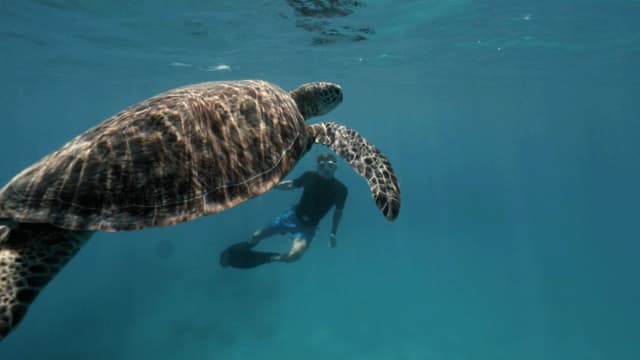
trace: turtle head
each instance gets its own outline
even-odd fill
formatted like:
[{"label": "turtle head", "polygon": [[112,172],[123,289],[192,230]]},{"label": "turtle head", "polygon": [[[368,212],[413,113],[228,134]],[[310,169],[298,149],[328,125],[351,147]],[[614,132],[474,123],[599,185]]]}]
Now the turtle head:
[{"label": "turtle head", "polygon": [[296,103],[299,110],[306,120],[312,117],[325,114],[334,109],[343,99],[342,91],[340,86],[336,84],[327,82],[315,82],[303,84],[289,93]]}]

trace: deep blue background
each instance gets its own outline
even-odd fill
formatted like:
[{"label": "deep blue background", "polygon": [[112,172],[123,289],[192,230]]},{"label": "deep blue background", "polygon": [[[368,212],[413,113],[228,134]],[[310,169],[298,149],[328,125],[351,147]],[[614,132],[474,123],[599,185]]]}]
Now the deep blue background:
[{"label": "deep blue background", "polygon": [[[314,34],[295,26],[300,21],[284,1],[143,1],[0,0],[0,183],[7,183],[18,172],[83,131],[129,105],[167,89],[194,82],[229,79],[263,78],[290,90],[301,83],[322,79],[342,84],[346,101],[326,118],[357,129],[391,158],[402,187],[402,211],[396,223],[387,223],[374,206],[365,183],[341,161],[337,176],[351,188],[336,249],[327,248],[329,221],[323,222],[306,257],[296,264],[274,264],[246,272],[219,268],[217,256],[226,245],[243,239],[298,198],[296,192],[272,192],[223,213],[174,227],[126,233],[99,233],[40,295],[19,328],[0,344],[0,359],[353,359],[579,359],[640,359],[640,271],[637,259],[640,191],[639,95],[640,87],[640,1],[563,1],[475,0],[369,1],[346,18],[324,19],[334,26],[369,27],[375,31],[365,41],[312,45]],[[291,174],[296,175],[310,168],[318,147]],[[285,248],[288,238],[273,238],[265,247]]]}]

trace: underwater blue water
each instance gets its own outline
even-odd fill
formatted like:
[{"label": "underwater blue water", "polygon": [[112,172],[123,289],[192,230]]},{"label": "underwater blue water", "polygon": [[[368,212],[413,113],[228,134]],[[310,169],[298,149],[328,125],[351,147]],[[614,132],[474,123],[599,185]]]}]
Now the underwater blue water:
[{"label": "underwater blue water", "polygon": [[[217,254],[231,243],[242,240],[297,199],[298,193],[273,191],[230,210],[170,228],[121,233],[98,233],[37,298],[21,325],[0,344],[0,360],[61,359],[435,359],[640,359],[639,183],[640,0],[531,1],[507,0],[338,1],[345,6],[306,14],[300,6],[328,1],[5,0],[0,2],[0,184],[8,182],[18,172],[83,131],[133,103],[173,87],[200,81],[261,78],[291,89],[304,82],[323,80],[341,83],[346,100],[334,112],[313,121],[334,120],[359,130],[392,160],[402,188],[402,210],[396,222],[388,224],[375,207],[365,183],[341,161],[336,175],[351,188],[335,249],[328,249],[329,218],[324,220],[305,258],[293,264],[272,264],[247,271],[220,268]],[[316,147],[292,172],[292,177],[310,168],[321,149]],[[265,248],[285,248],[288,238],[265,239]]]}]

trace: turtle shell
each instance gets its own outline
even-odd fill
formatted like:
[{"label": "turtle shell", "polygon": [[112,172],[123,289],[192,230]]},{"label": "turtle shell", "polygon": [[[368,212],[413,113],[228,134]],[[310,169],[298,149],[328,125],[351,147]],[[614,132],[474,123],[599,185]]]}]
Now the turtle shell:
[{"label": "turtle shell", "polygon": [[279,87],[264,81],[247,80],[228,82],[209,82],[170,90],[128,108],[77,137],[59,149],[17,175],[0,192],[0,218],[10,218],[20,222],[49,223],[66,229],[119,231],[171,225],[227,209],[267,191],[285,176],[307,149],[307,137],[304,119],[292,98]]}]

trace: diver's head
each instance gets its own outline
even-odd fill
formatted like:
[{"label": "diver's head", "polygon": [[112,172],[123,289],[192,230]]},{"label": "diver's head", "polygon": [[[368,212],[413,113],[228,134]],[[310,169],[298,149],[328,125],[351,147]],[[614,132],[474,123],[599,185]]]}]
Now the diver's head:
[{"label": "diver's head", "polygon": [[332,178],[337,170],[337,160],[335,156],[329,153],[325,153],[319,155],[316,160],[317,164],[317,172],[322,176],[326,178]]}]

